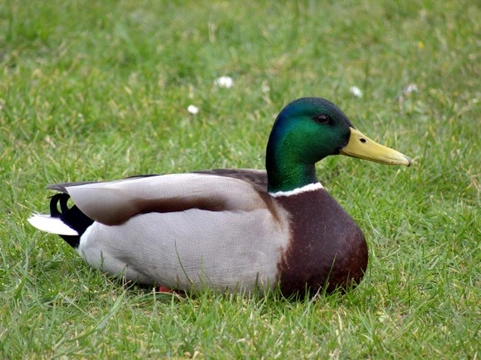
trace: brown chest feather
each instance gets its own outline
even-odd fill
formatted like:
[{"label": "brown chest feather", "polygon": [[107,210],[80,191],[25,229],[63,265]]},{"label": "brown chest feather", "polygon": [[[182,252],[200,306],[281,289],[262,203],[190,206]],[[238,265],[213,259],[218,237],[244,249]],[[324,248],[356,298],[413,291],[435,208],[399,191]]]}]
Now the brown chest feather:
[{"label": "brown chest feather", "polygon": [[292,241],[279,265],[281,292],[287,296],[294,294],[303,296],[308,290],[312,296],[320,289],[325,289],[329,292],[338,288],[343,290],[360,282],[367,267],[368,257],[367,246],[363,234],[355,222],[325,190],[323,189],[286,197],[278,197],[278,201],[291,215],[290,221]]}]

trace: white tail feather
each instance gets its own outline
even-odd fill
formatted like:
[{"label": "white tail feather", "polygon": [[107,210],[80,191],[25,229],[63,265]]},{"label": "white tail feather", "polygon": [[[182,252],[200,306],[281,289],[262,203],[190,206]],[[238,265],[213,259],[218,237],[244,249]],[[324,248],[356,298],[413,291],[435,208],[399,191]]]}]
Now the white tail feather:
[{"label": "white tail feather", "polygon": [[33,214],[28,220],[29,223],[36,228],[42,231],[55,234],[62,235],[78,236],[79,235],[77,231],[71,228],[63,222],[58,218],[47,215],[39,214]]}]

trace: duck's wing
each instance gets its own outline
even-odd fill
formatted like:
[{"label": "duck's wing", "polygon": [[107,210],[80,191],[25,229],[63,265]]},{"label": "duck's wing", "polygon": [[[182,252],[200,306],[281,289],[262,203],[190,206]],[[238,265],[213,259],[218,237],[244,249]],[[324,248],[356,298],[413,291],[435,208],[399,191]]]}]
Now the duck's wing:
[{"label": "duck's wing", "polygon": [[267,190],[268,181],[267,180],[267,173],[265,170],[247,169],[215,169],[209,170],[198,171],[195,173],[208,174],[229,177],[239,179],[256,185],[260,187],[265,190]]},{"label": "duck's wing", "polygon": [[153,212],[177,212],[194,208],[212,211],[246,211],[264,208],[272,208],[270,198],[263,188],[251,182],[247,182],[235,177],[200,173],[179,174],[139,177],[109,182],[60,184],[48,187],[69,194],[76,205],[85,215],[94,220],[107,225],[117,225],[123,223],[137,214]]},{"label": "duck's wing", "polygon": [[[268,182],[267,179],[267,173],[265,170],[249,169],[213,169],[211,170],[203,170],[191,172],[195,174],[200,174],[222,176],[242,180],[256,185],[263,189],[267,189]],[[98,182],[86,181],[88,182],[66,182],[53,184],[47,186],[48,189],[55,190],[67,194],[66,187],[70,187],[95,183],[100,183]],[[135,175],[125,179],[133,179],[157,176],[161,174],[150,174],[148,175]]]},{"label": "duck's wing", "polygon": [[53,184],[46,186],[47,189],[54,190],[63,193],[68,194],[67,189],[65,188],[70,187],[83,185],[100,183],[102,182],[92,181],[86,181],[84,182],[65,182]]}]

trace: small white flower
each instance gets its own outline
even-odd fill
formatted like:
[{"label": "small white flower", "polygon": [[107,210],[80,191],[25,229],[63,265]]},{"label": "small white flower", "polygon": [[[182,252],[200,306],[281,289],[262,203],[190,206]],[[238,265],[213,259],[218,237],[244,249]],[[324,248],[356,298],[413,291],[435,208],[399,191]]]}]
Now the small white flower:
[{"label": "small white flower", "polygon": [[363,94],[361,90],[356,86],[351,86],[350,89],[350,93],[354,96],[358,98],[362,98],[363,96]]},{"label": "small white flower", "polygon": [[232,87],[234,83],[232,78],[228,76],[222,76],[217,79],[216,79],[214,83],[218,86],[224,88],[230,88]]},{"label": "small white flower", "polygon": [[413,92],[417,92],[418,90],[418,86],[416,84],[412,83],[407,86],[406,87],[404,90],[404,94],[408,95]]},{"label": "small white flower", "polygon": [[268,81],[263,81],[261,87],[262,92],[267,93],[270,91],[270,87],[268,83],[266,82]]},{"label": "small white flower", "polygon": [[194,115],[198,113],[199,112],[199,108],[194,105],[189,105],[187,108],[187,110],[189,113]]}]

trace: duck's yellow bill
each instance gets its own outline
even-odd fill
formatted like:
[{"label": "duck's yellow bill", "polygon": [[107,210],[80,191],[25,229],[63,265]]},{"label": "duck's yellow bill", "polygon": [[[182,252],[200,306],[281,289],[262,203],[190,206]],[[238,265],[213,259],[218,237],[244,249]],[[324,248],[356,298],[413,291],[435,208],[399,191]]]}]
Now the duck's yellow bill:
[{"label": "duck's yellow bill", "polygon": [[394,165],[402,165],[411,166],[411,159],[397,151],[379,144],[370,139],[354,128],[350,128],[351,134],[349,142],[340,152],[343,155],[364,159],[383,164]]}]

